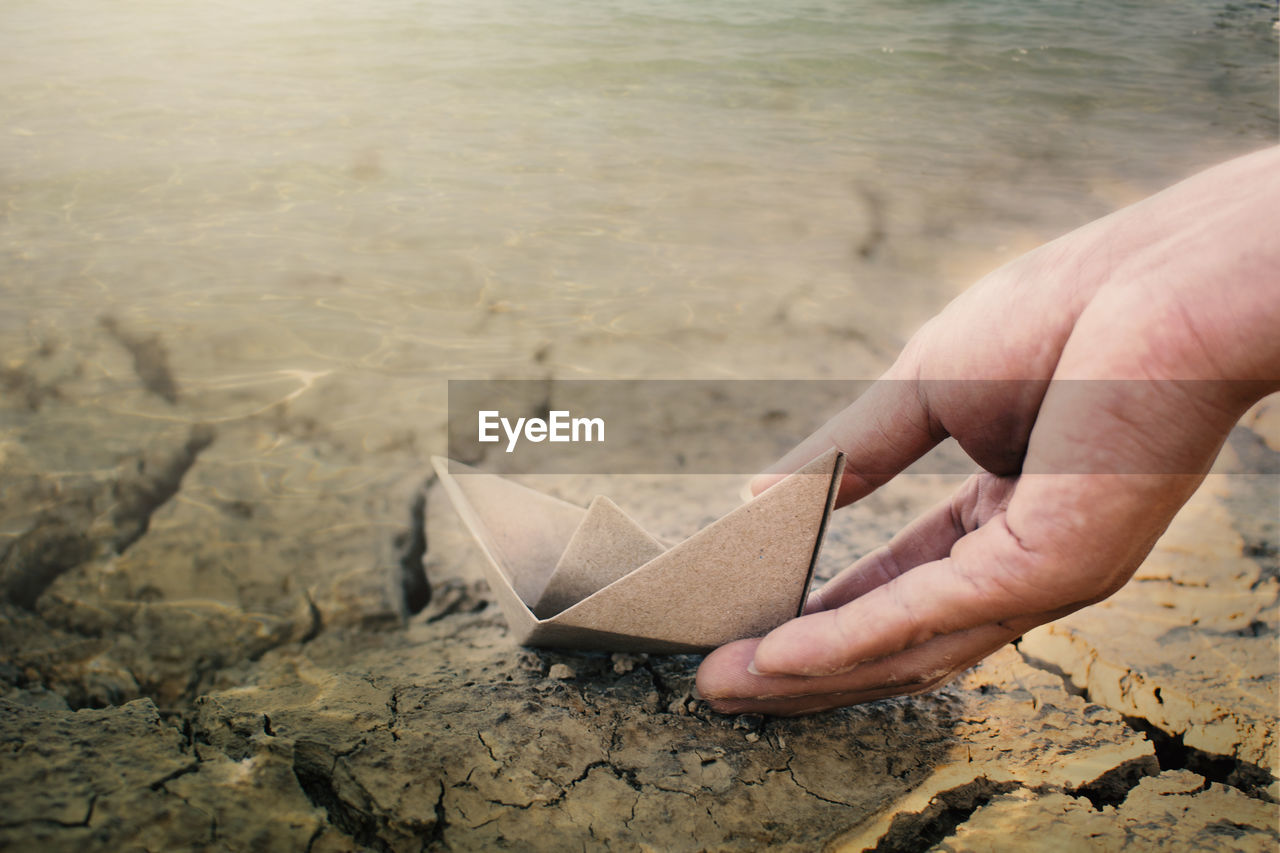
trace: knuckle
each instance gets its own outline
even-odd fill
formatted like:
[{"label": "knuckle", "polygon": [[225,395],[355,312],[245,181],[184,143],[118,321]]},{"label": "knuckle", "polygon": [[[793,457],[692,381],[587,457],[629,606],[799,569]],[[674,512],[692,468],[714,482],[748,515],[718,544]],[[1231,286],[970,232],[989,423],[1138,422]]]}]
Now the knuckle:
[{"label": "knuckle", "polygon": [[891,584],[887,586],[893,599],[892,605],[898,614],[902,624],[903,631],[909,639],[906,647],[912,647],[919,645],[936,636],[937,632],[929,625],[924,620],[914,601],[904,593],[903,585]]}]

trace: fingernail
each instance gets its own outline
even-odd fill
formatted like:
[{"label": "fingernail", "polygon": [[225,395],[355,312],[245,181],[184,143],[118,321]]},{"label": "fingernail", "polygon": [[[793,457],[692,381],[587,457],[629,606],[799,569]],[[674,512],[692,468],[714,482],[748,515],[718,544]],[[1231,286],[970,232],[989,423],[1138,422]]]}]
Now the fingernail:
[{"label": "fingernail", "polygon": [[756,664],[754,659],[748,664],[747,669],[748,673],[754,676],[762,676],[762,673],[757,669]]}]

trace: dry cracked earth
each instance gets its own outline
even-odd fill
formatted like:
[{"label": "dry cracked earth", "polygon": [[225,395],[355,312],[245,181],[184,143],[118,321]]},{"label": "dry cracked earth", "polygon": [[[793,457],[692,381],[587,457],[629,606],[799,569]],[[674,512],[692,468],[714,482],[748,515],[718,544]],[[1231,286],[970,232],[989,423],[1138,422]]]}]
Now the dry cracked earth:
[{"label": "dry cracked earth", "polygon": [[[479,573],[477,553],[428,477],[413,437],[354,438],[324,424],[325,387],[211,429],[128,413],[172,406],[179,393],[155,345],[110,324],[94,365],[131,358],[142,389],[116,389],[110,407],[82,387],[94,377],[63,352],[34,352],[3,375],[6,432],[0,456],[0,850],[760,850],[1275,850],[1280,842],[1280,664],[1277,660],[1280,404],[1260,406],[1236,429],[1219,465],[1132,582],[1111,600],[1034,631],[939,692],[798,719],[717,716],[691,690],[698,658],[553,652],[515,647]],[[908,476],[833,520],[820,572],[829,575],[955,486],[954,477]],[[548,485],[574,501],[608,490],[662,533],[680,534],[733,505],[734,492],[666,483],[582,481]]]}]

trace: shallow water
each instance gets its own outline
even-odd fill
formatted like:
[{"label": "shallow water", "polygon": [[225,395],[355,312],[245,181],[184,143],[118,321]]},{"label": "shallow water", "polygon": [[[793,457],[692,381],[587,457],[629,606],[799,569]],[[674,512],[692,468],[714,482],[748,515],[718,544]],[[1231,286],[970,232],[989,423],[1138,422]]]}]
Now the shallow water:
[{"label": "shallow water", "polygon": [[[276,490],[362,489],[444,447],[444,379],[469,377],[873,377],[917,326],[977,275],[1008,257],[1219,159],[1275,141],[1278,122],[1273,3],[710,2],[367,2],[55,2],[12,0],[0,12],[0,195],[0,345],[7,367],[0,435],[8,463],[58,476],[89,475],[157,436],[199,420],[247,430],[209,451],[224,465],[277,472]],[[138,340],[158,334],[180,396],[174,404],[143,389],[128,352],[99,325],[105,315]]]}]

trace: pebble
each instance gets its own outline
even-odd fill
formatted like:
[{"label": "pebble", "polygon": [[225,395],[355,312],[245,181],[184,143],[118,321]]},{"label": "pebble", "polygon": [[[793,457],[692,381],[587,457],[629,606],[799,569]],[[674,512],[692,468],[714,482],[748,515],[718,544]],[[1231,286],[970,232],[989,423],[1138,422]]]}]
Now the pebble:
[{"label": "pebble", "polygon": [[576,676],[575,672],[569,665],[562,663],[552,664],[547,675],[548,678],[559,680],[573,680]]},{"label": "pebble", "polygon": [[637,665],[647,659],[647,655],[636,655],[625,653],[614,653],[611,658],[613,671],[617,674],[621,675],[626,674],[634,670]]}]

